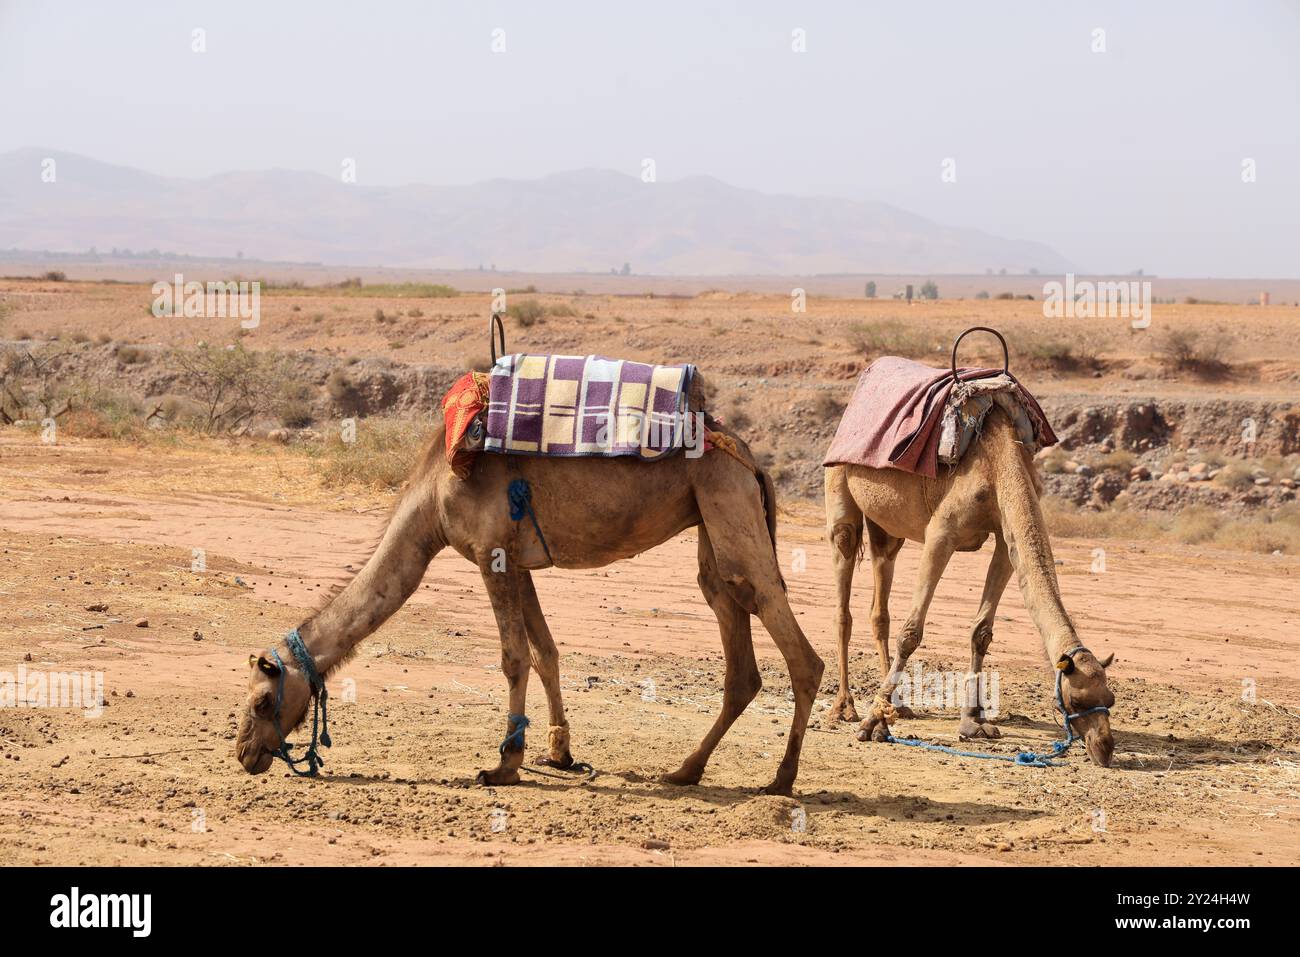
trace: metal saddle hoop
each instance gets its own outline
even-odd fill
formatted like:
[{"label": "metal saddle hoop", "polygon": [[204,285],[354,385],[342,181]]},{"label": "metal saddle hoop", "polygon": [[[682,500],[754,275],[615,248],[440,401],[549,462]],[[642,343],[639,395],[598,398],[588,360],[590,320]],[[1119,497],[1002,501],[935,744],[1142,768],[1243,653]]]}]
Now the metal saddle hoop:
[{"label": "metal saddle hoop", "polygon": [[958,348],[961,342],[965,337],[974,332],[988,332],[997,338],[1001,345],[1004,356],[1003,374],[1009,374],[1009,352],[1007,343],[1003,335],[995,329],[982,326],[975,326],[967,329],[956,337],[953,344],[951,356],[951,371],[954,382],[958,381],[957,358]]},{"label": "metal saddle hoop", "polygon": [[490,315],[489,326],[489,332],[491,363],[494,367],[498,358],[498,341],[501,355],[506,355],[506,338],[501,313],[495,311]]}]

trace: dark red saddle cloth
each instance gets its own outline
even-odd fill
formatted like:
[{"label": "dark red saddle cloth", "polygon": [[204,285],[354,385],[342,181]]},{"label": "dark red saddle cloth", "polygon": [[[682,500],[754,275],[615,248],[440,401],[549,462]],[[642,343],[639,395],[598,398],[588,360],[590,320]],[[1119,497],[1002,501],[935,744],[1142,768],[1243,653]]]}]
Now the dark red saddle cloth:
[{"label": "dark red saddle cloth", "polygon": [[[883,356],[872,363],[861,375],[822,465],[853,464],[879,468],[895,468],[933,478],[937,476],[940,427],[954,381],[952,372],[896,356]],[[1040,446],[1052,446],[1057,440],[1039,404],[1010,373],[1017,397],[1032,422]],[[958,378],[963,381],[1001,375],[1004,370],[983,368],[958,368]]]}]

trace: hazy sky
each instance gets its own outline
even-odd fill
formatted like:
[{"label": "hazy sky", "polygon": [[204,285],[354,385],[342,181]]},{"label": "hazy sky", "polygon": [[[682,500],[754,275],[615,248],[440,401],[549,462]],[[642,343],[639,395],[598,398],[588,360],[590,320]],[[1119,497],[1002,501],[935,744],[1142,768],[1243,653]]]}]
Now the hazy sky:
[{"label": "hazy sky", "polygon": [[[660,180],[702,174],[769,192],[837,195],[888,202],[939,221],[1047,243],[1086,269],[1186,275],[1300,277],[1300,2],[1281,0],[1116,3],[1016,2],[777,3],[483,2],[0,2],[0,151],[39,145],[166,174],[198,176],[235,169],[290,167],[338,176],[343,157],[354,157],[362,184],[459,183],[500,176],[530,178],[565,169],[600,166],[639,175],[643,158],[654,158]],[[941,182],[943,159],[955,160],[956,182]],[[1254,159],[1257,182],[1242,183],[1242,162]],[[206,32],[206,53],[191,51],[196,27]],[[791,50],[795,29],[806,31],[806,53]],[[491,50],[496,29],[504,31],[505,53]],[[1097,29],[1104,30],[1105,52],[1093,52]]]}]

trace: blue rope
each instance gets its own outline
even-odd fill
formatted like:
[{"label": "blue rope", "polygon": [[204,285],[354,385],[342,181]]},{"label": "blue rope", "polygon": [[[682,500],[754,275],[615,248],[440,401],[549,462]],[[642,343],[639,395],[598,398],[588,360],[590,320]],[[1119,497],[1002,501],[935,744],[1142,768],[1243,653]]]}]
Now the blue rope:
[{"label": "blue rope", "polygon": [[548,560],[554,565],[554,562],[534,511],[531,504],[531,489],[528,482],[522,479],[511,480],[508,490],[508,497],[510,508],[510,516],[512,520],[518,522],[527,514],[531,520]]},{"label": "blue rope", "polygon": [[[325,763],[318,750],[318,743],[326,747],[333,745],[328,730],[327,703],[329,693],[300,634],[296,627],[286,635],[285,641],[295,660],[309,684],[314,699],[311,744],[302,757],[295,759],[291,756],[291,747],[282,729],[281,715],[284,693],[286,666],[275,648],[270,651],[280,670],[277,688],[274,722],[280,741],[280,749],[275,755],[284,760],[294,774],[300,776],[316,776],[319,768]],[[306,764],[307,771],[298,770],[300,764]]]},{"label": "blue rope", "polygon": [[525,715],[508,715],[508,722],[514,728],[501,743],[499,753],[504,756],[508,746],[513,742],[517,742],[522,751],[525,744],[525,729],[531,724]]},{"label": "blue rope", "polygon": [[[1005,755],[958,750],[947,746],[928,743],[914,738],[900,738],[890,735],[885,739],[890,743],[917,747],[961,757],[1007,761],[1021,766],[1034,767],[1053,767],[1058,766],[1053,759],[1061,758],[1078,737],[1073,731],[1072,721],[1096,713],[1110,713],[1106,706],[1098,706],[1071,715],[1064,706],[1062,684],[1065,672],[1058,669],[1055,684],[1056,705],[1064,717],[1064,728],[1066,736],[1063,740],[1053,742],[1051,753],[1039,753],[1031,751],[1021,751],[1013,755]],[[1065,653],[1065,657],[1071,657],[1082,649],[1081,647]]]}]

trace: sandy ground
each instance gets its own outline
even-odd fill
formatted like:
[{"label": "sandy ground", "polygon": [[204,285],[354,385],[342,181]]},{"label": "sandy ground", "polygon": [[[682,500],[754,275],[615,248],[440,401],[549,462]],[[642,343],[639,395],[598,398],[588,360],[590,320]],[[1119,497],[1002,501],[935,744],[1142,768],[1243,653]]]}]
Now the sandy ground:
[{"label": "sandy ground", "polygon": [[[245,774],[231,754],[236,714],[244,698],[248,655],[288,630],[361,565],[385,522],[386,497],[323,490],[306,460],[244,445],[199,444],[167,451],[76,439],[45,447],[28,431],[0,429],[0,671],[103,672],[107,708],[96,718],[70,708],[0,708],[0,863],[220,864],[819,863],[1296,864],[1300,800],[1300,560],[1175,546],[1070,540],[1055,542],[1064,598],[1090,648],[1114,653],[1116,764],[1103,771],[1075,752],[1062,768],[1032,769],[858,742],[849,725],[828,726],[820,713],[835,688],[830,665],[793,799],[757,796],[781,756],[791,708],[783,665],[767,635],[755,627],[765,689],[720,745],[700,787],[675,789],[655,781],[698,742],[720,705],[722,665],[716,626],[695,585],[694,534],[688,533],[636,559],[601,571],[539,573],[538,590],[558,642],[576,757],[595,766],[593,776],[529,774],[519,787],[486,790],[473,784],[477,769],[493,765],[504,721],[505,686],[489,607],[475,570],[451,553],[437,557],[417,594],[332,681],[334,745],[320,779]],[[977,746],[989,751],[1042,750],[1053,737],[1048,671],[1015,587],[1005,597],[988,667],[999,673],[1004,740]],[[793,605],[810,640],[833,663],[830,561],[814,508],[782,513],[780,547]],[[987,553],[956,556],[937,594],[919,659],[926,669],[963,670]],[[851,669],[858,692],[874,680],[875,656],[866,628],[870,576],[862,572],[855,601],[859,626]],[[955,744],[956,711],[934,707],[895,730]],[[916,573],[916,547],[901,554],[896,621]],[[546,706],[537,680],[530,684],[530,716],[543,725]],[[1105,573],[1091,572],[1096,547],[1105,547]],[[194,549],[202,550],[205,570],[193,571]]]}]

